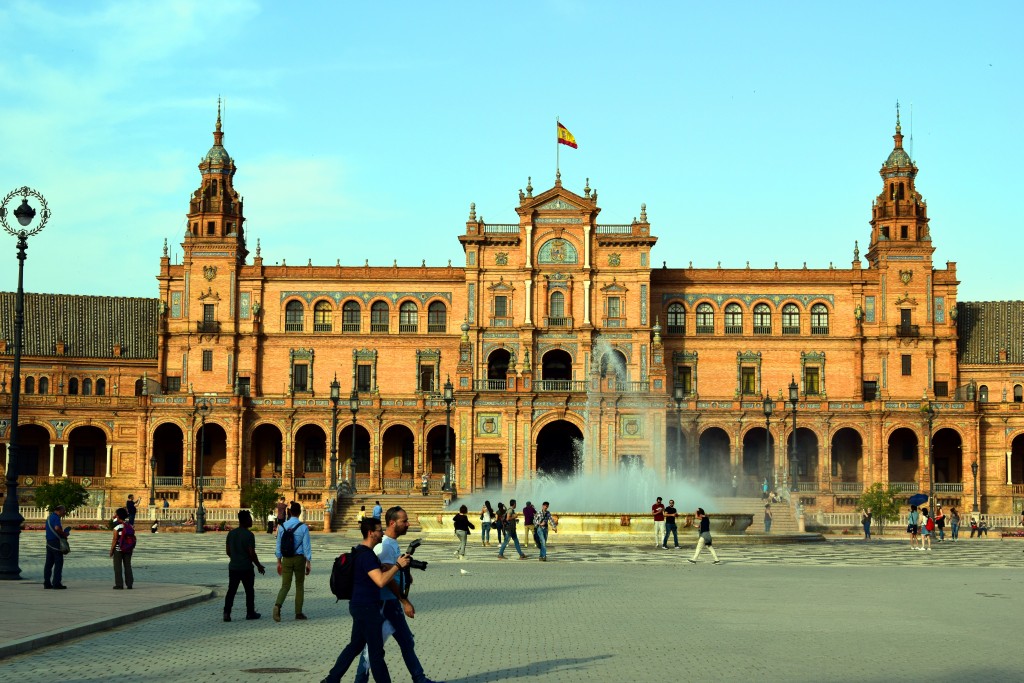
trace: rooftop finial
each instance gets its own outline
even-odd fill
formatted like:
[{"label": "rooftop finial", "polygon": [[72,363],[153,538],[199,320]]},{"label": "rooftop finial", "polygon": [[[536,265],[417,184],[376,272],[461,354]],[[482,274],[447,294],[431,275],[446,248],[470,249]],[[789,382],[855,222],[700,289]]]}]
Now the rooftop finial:
[{"label": "rooftop finial", "polygon": [[900,116],[900,112],[899,103],[897,99],[896,106],[896,132],[899,133],[901,132]]},{"label": "rooftop finial", "polygon": [[221,112],[221,108],[222,100],[220,96],[218,96],[218,107],[217,111],[216,132],[222,132]]},{"label": "rooftop finial", "polygon": [[166,238],[164,238],[163,245],[163,252],[162,254],[165,259],[168,255],[168,243]]},{"label": "rooftop finial", "polygon": [[560,170],[556,170],[556,186],[561,186],[561,179]]},{"label": "rooftop finial", "polygon": [[584,191],[584,196],[589,197],[591,193],[591,189],[589,185],[589,177],[587,177],[585,186]]},{"label": "rooftop finial", "polygon": [[533,188],[532,183],[532,177],[528,175],[528,180],[526,188],[527,193],[527,197],[532,197]]},{"label": "rooftop finial", "polygon": [[256,257],[260,257],[261,255],[261,249],[260,240],[261,239],[257,238],[256,253]]},{"label": "rooftop finial", "polygon": [[469,217],[469,222],[476,222],[476,209],[475,202],[471,202],[470,206]]},{"label": "rooftop finial", "polygon": [[641,222],[646,223],[648,219],[647,220],[646,207],[646,203],[641,203],[641,209],[640,218]]}]

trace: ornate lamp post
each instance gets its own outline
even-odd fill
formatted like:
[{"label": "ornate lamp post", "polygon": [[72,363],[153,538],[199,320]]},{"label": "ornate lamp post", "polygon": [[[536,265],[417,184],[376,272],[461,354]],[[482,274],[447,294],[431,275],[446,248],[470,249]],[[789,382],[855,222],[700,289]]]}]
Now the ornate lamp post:
[{"label": "ornate lamp post", "polygon": [[790,469],[790,491],[797,492],[798,488],[797,476],[799,464],[798,459],[797,426],[797,408],[799,396],[799,388],[793,376],[788,387],[789,395],[789,400],[792,406],[792,439]]},{"label": "ornate lamp post", "polygon": [[774,407],[774,401],[768,393],[763,400],[763,410],[766,422],[766,442],[764,460],[765,481],[770,480],[771,470],[771,446],[770,423],[770,419],[772,415]]},{"label": "ornate lamp post", "polygon": [[976,460],[971,463],[971,468],[973,479],[973,485],[974,495],[972,511],[976,516],[980,511],[978,501],[978,472],[979,466],[977,460]]},{"label": "ornate lamp post", "polygon": [[336,374],[330,385],[330,399],[332,406],[331,447],[330,468],[330,489],[336,496],[337,486],[337,424],[338,406],[340,398],[340,386]]},{"label": "ornate lamp post", "polygon": [[683,436],[681,409],[684,398],[684,387],[677,383],[674,388],[674,392],[673,396],[677,410],[677,426],[678,430],[677,443],[677,462],[682,467],[684,453],[682,444]]},{"label": "ornate lamp post", "polygon": [[205,533],[205,523],[203,463],[204,459],[206,441],[205,438],[205,426],[206,416],[211,412],[212,407],[206,398],[200,398],[196,400],[195,412],[199,415],[201,420],[200,437],[199,467],[197,476],[198,488],[198,502],[196,518],[196,534]]},{"label": "ornate lamp post", "polygon": [[153,454],[150,459],[151,475],[151,483],[149,501],[149,507],[155,507],[155,476],[157,460],[155,454]]},{"label": "ornate lamp post", "polygon": [[926,416],[928,428],[927,439],[928,465],[929,489],[929,508],[928,506],[929,517],[934,517],[935,509],[934,459],[932,434],[933,432],[933,424],[936,412],[932,403],[927,400],[927,394],[922,397],[923,402],[927,401],[922,409]]},{"label": "ornate lamp post", "polygon": [[[17,580],[21,578],[19,563],[19,548],[21,525],[24,520],[18,510],[17,481],[22,451],[18,436],[18,416],[20,400],[21,378],[20,371],[24,317],[23,271],[27,247],[27,238],[40,232],[51,214],[42,195],[26,185],[9,193],[0,203],[0,222],[7,233],[17,238],[18,277],[14,323],[14,351],[12,393],[10,425],[10,436],[7,449],[8,459],[6,474],[6,496],[0,518],[0,580]],[[7,223],[7,205],[15,195],[22,195],[22,204],[12,212],[21,226],[16,230]],[[37,212],[27,203],[30,195],[42,205],[39,223],[29,229]]]},{"label": "ornate lamp post", "polygon": [[352,441],[350,458],[349,463],[349,488],[350,494],[356,493],[356,472],[355,467],[356,441],[356,420],[360,405],[359,393],[354,387],[349,397],[350,410],[352,414]]},{"label": "ornate lamp post", "polygon": [[441,490],[452,492],[454,498],[455,487],[452,481],[451,461],[450,452],[450,421],[451,407],[453,400],[453,386],[450,381],[449,376],[443,388],[443,400],[446,406],[445,454],[445,473],[444,484]]}]

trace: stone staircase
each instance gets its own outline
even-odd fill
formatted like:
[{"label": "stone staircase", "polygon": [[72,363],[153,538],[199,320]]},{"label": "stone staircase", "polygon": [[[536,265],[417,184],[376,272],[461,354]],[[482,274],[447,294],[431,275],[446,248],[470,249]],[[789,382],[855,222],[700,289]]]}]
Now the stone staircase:
[{"label": "stone staircase", "polygon": [[[746,534],[763,534],[764,527],[763,523],[764,501],[759,497],[725,497],[717,499],[716,509],[709,509],[709,513],[744,513],[753,515],[753,524],[747,529]],[[772,504],[773,520],[771,534],[798,534],[798,528],[796,514],[789,504],[780,502]]]},{"label": "stone staircase", "polygon": [[337,531],[356,530],[355,517],[361,506],[365,506],[365,512],[368,517],[371,513],[377,500],[384,510],[396,505],[400,506],[407,512],[410,522],[410,532],[417,532],[421,530],[419,519],[421,515],[435,516],[441,514],[453,515],[455,510],[445,509],[441,495],[436,492],[424,497],[418,490],[415,494],[357,494],[353,496],[340,496],[332,516],[332,530]]}]

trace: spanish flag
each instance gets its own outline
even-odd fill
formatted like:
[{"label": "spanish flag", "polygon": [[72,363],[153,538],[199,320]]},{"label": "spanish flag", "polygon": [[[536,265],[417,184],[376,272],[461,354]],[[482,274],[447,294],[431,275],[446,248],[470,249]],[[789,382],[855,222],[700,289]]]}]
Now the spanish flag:
[{"label": "spanish flag", "polygon": [[575,138],[569,130],[559,122],[557,124],[557,143],[569,146],[575,149],[578,148]]}]

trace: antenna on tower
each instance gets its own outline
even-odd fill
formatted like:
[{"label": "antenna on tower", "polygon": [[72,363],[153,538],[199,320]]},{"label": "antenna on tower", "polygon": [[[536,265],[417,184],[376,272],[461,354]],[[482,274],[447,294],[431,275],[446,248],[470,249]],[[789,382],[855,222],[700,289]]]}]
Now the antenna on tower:
[{"label": "antenna on tower", "polygon": [[910,126],[909,147],[908,152],[912,162],[914,158],[913,151],[913,106],[911,103],[910,108]]}]

